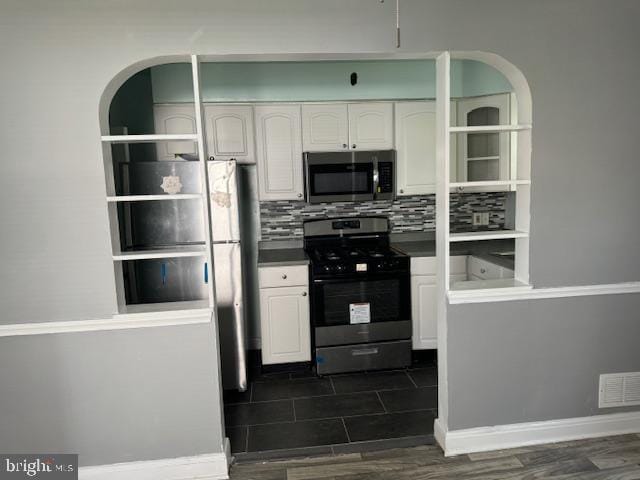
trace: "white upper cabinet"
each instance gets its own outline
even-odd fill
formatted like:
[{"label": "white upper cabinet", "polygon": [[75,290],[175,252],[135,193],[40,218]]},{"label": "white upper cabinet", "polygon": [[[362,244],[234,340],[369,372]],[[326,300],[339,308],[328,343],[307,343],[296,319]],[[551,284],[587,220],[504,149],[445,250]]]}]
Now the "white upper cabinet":
[{"label": "white upper cabinet", "polygon": [[[193,104],[168,105],[154,105],[153,109],[155,130],[155,134],[196,134],[195,110]],[[195,142],[187,141],[172,141],[170,142],[161,142],[157,144],[157,152],[159,160],[175,160],[176,154],[196,154],[197,151]]]},{"label": "white upper cabinet", "polygon": [[301,113],[300,105],[288,104],[284,105],[259,105],[254,107],[255,119],[259,196],[261,200],[301,200],[303,196]]},{"label": "white upper cabinet", "polygon": [[435,162],[436,155],[435,132],[436,123],[435,102],[431,101],[423,102],[405,102],[397,103],[395,107],[395,121],[397,160],[396,164],[397,174],[397,195],[416,195],[434,193],[436,181]]},{"label": "white upper cabinet", "polygon": [[[458,181],[463,182],[502,180],[508,180],[510,176],[510,133],[484,132],[480,133],[459,134],[458,157]],[[511,123],[510,94],[502,94],[460,99],[457,103],[458,126],[466,126],[507,125]],[[473,190],[487,190],[487,188],[473,187]],[[496,188],[489,188],[489,190],[496,190]]]},{"label": "white upper cabinet", "polygon": [[348,104],[349,133],[349,144],[351,149],[358,150],[384,150],[393,148],[393,104],[382,102],[367,102],[365,103]]},{"label": "white upper cabinet", "polygon": [[348,109],[347,104],[302,104],[302,111],[303,151],[335,151],[344,150],[349,148],[348,120]]},{"label": "white upper cabinet", "polygon": [[253,107],[245,105],[204,105],[204,112],[206,131],[206,137],[208,156],[213,156],[217,160],[225,160],[234,159],[242,163],[255,163],[254,142]]},{"label": "white upper cabinet", "polygon": [[[418,101],[414,102],[399,102],[395,104],[395,147],[397,151],[397,195],[419,195],[435,193],[436,185],[436,144],[435,140],[436,116],[436,108],[435,101]],[[451,181],[455,181],[456,173],[456,164],[455,160],[450,163],[450,173]],[[456,159],[456,138],[452,135],[450,148],[452,157]],[[452,121],[455,122],[455,103],[452,102]]]}]

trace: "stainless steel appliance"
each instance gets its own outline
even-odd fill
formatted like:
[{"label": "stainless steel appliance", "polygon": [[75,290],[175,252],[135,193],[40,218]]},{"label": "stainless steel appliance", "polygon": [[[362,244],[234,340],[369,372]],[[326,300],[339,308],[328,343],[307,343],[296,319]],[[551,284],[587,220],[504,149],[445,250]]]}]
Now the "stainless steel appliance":
[{"label": "stainless steel appliance", "polygon": [[[207,163],[209,188],[218,327],[221,353],[223,388],[244,391],[247,387],[247,348],[244,306],[243,269],[240,222],[244,212],[239,203],[239,185],[236,161],[211,161]],[[124,202],[118,206],[123,249],[174,248],[179,245],[205,244],[201,199],[188,200],[169,200],[142,202]],[[207,299],[207,266],[203,257],[187,257],[123,262],[127,303],[153,303]],[[179,177],[182,188],[181,193],[201,193],[199,162],[178,159],[174,161],[128,162],[120,164],[118,183],[120,191],[127,194],[162,194],[163,177],[172,176]]]},{"label": "stainless steel appliance", "polygon": [[[202,202],[197,199],[118,203],[121,241],[122,251],[167,248],[173,249],[177,246],[205,245],[205,231],[202,219]],[[208,298],[205,280],[206,265],[204,257],[150,259],[122,262],[126,301],[130,304],[171,302],[177,301],[204,300]],[[200,193],[199,167],[198,162],[179,160],[173,161],[140,161],[119,163],[117,179],[118,193],[128,195],[165,194],[161,187],[164,177],[175,176],[181,179],[183,193]]]},{"label": "stainless steel appliance", "polygon": [[395,195],[395,150],[385,150],[383,151],[321,152],[304,152],[306,198],[309,203],[344,201],[392,200]]},{"label": "stainless steel appliance", "polygon": [[236,161],[208,161],[208,172],[211,218],[211,225],[214,256],[215,282],[218,329],[221,353],[223,389],[247,390],[247,339],[243,295],[243,274],[240,217],[238,169]]},{"label": "stainless steel appliance", "polygon": [[305,249],[311,260],[310,278],[311,304],[311,319],[314,330],[315,360],[318,375],[372,369],[401,368],[411,363],[411,311],[409,258],[391,249],[389,245],[389,221],[383,217],[350,217],[308,221],[304,223]]}]

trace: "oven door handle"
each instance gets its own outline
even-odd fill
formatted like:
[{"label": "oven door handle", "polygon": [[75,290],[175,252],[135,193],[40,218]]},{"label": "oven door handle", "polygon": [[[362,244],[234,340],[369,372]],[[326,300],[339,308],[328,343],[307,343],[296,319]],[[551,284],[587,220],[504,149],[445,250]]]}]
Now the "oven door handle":
[{"label": "oven door handle", "polygon": [[404,280],[409,278],[409,272],[389,272],[391,273],[374,274],[376,275],[369,274],[365,274],[362,276],[356,276],[332,278],[313,278],[313,283],[318,284],[344,283],[358,281],[381,280],[386,280],[393,279]]}]

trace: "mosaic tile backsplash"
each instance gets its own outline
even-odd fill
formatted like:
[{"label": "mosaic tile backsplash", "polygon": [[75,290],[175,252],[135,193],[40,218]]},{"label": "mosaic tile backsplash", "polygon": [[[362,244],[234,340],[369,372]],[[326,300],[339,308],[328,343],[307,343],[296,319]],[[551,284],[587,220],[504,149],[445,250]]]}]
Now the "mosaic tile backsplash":
[{"label": "mosaic tile backsplash", "polygon": [[[317,204],[308,204],[302,201],[273,201],[260,203],[261,229],[262,240],[299,239],[303,237],[302,224],[304,220],[330,217],[380,215],[389,217],[392,233],[434,231],[435,227],[435,195],[401,197],[393,201],[337,202]],[[450,195],[451,232],[502,229],[505,223],[506,193],[465,193]],[[489,227],[472,227],[472,212],[489,212]]]}]

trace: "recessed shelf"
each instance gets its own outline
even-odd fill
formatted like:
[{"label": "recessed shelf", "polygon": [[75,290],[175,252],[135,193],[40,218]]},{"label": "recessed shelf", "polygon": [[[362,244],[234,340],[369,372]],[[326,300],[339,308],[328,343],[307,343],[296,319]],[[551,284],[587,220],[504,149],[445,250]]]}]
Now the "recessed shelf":
[{"label": "recessed shelf", "polygon": [[183,301],[124,305],[120,307],[119,312],[115,317],[121,319],[125,317],[129,318],[150,317],[157,319],[164,315],[173,319],[178,318],[188,317],[205,316],[211,312],[211,309],[208,298],[203,300]]},{"label": "recessed shelf", "polygon": [[467,157],[466,160],[469,161],[479,161],[496,160],[500,160],[500,157],[498,156],[484,156],[482,157]]},{"label": "recessed shelf", "polygon": [[487,126],[467,126],[449,127],[449,132],[453,134],[454,133],[479,133],[502,132],[509,132],[529,130],[532,128],[531,125],[491,125]]},{"label": "recessed shelf", "polygon": [[194,245],[192,246],[177,246],[170,249],[154,249],[123,252],[117,253],[113,255],[113,260],[120,261],[154,259],[167,258],[193,257],[206,256],[206,245]]},{"label": "recessed shelf", "polygon": [[150,134],[148,135],[106,135],[101,137],[102,142],[111,143],[148,143],[168,141],[197,141],[197,134]]},{"label": "recessed shelf", "polygon": [[111,196],[107,197],[107,202],[128,202],[151,201],[176,200],[201,199],[203,195],[199,194],[163,194],[161,195],[133,195]]},{"label": "recessed shelf", "polygon": [[520,238],[527,238],[529,233],[515,230],[494,230],[492,231],[464,232],[460,233],[450,233],[450,242],[478,241],[485,240]]},{"label": "recessed shelf", "polygon": [[493,181],[483,181],[461,182],[454,182],[449,184],[450,188],[485,187],[496,187],[518,185],[530,185],[532,181],[528,180],[497,180]]},{"label": "recessed shelf", "polygon": [[451,304],[486,302],[496,301],[505,297],[511,297],[531,291],[533,287],[525,283],[512,278],[510,279],[478,280],[457,282],[452,285],[448,293],[448,299]]}]

